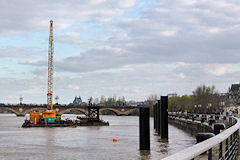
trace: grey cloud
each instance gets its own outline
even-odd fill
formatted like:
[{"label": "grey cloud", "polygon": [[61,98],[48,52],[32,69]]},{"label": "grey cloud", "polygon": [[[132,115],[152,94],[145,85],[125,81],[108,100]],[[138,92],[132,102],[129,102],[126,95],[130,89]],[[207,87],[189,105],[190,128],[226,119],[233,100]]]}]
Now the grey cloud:
[{"label": "grey cloud", "polygon": [[[111,29],[105,32],[109,31],[114,34],[109,38],[104,40],[98,39],[100,43],[93,39],[91,39],[86,42],[82,40],[80,35],[68,34],[64,37],[64,35],[57,36],[56,43],[58,41],[73,44],[78,44],[82,45],[86,43],[91,46],[89,50],[79,56],[69,57],[55,63],[59,71],[80,72],[85,72],[122,67],[131,64],[140,64],[168,62],[172,63],[175,62],[202,63],[206,64],[217,63],[238,63],[237,59],[240,59],[240,48],[237,42],[240,42],[238,20],[236,13],[240,7],[236,7],[231,11],[229,7],[235,6],[236,1],[226,1],[220,2],[215,0],[210,3],[203,1],[197,1],[191,4],[186,1],[175,0],[176,3],[169,4],[169,1],[159,1],[150,8],[143,11],[140,18],[134,19],[125,19],[127,18],[116,19],[111,22],[104,24],[119,28],[115,32]],[[94,41],[94,45],[88,42]]]},{"label": "grey cloud", "polygon": [[14,58],[14,57],[17,58],[27,58],[41,55],[42,51],[40,48],[34,47],[22,47],[10,46],[6,46],[8,47],[0,48],[0,57],[3,58],[11,57]]},{"label": "grey cloud", "polygon": [[[58,72],[54,72],[54,96],[57,95],[60,97],[60,103],[70,103],[76,95],[81,95],[85,101],[91,96],[96,97],[100,97],[101,95],[110,96],[114,95],[120,96],[124,96],[128,99],[143,100],[150,94],[155,93],[165,95],[169,93],[176,92],[179,94],[189,94],[200,84],[210,85],[215,84],[217,88],[221,92],[225,92],[231,83],[238,79],[239,71],[235,72],[231,72],[218,76],[211,75],[205,72],[205,66],[201,64],[190,64],[176,65],[173,63],[161,63],[157,64],[138,64],[126,66],[127,70],[117,70],[110,72],[99,72],[77,73],[72,76]],[[3,101],[10,99],[6,96],[11,95],[15,97],[22,95],[24,98],[25,102],[32,103],[46,103],[47,73],[42,69],[34,71],[35,77],[27,80],[4,79],[0,85],[0,89],[4,91],[0,93]],[[74,86],[78,86],[78,90],[73,90]],[[185,77],[178,76],[182,73]],[[39,78],[43,75],[43,79]],[[14,100],[18,102],[17,98]]]},{"label": "grey cloud", "polygon": [[24,65],[30,65],[40,67],[46,67],[47,65],[47,61],[43,61],[33,60],[28,61],[26,60],[21,60],[23,61],[19,61],[18,63]]},{"label": "grey cloud", "polygon": [[59,28],[65,28],[74,24],[78,24],[82,22],[97,21],[103,21],[107,19],[111,20],[112,17],[118,16],[124,13],[125,8],[131,7],[130,3],[134,4],[136,0],[128,0],[123,3],[107,1],[103,3],[92,3],[95,1],[81,0],[70,0],[66,1],[62,0],[54,0],[50,1],[46,0],[39,0],[33,1],[29,0],[25,0],[19,1],[17,0],[7,1],[0,1],[0,20],[1,18],[0,27],[0,35],[6,35],[19,33],[23,31],[47,29],[48,25],[47,21],[53,19],[57,22],[56,25]]},{"label": "grey cloud", "polygon": [[[117,17],[121,14],[121,7],[118,11],[119,6],[109,7],[105,2],[97,4],[94,7],[90,5],[91,10],[99,7],[100,10],[112,9],[108,12],[100,11],[92,11],[86,12],[89,8],[85,6],[84,1],[82,6],[65,3],[54,6],[52,12],[50,9],[52,3],[47,7],[44,0],[36,9],[36,12],[30,9],[35,20],[30,17],[22,21],[23,25],[18,27],[15,31],[24,30],[27,28],[25,24],[36,22],[36,26],[28,25],[35,29],[48,28],[41,22],[45,21],[44,12],[48,15],[52,13],[56,16],[56,20],[61,23],[62,27],[73,24],[77,24],[97,19],[105,30],[106,33],[111,33],[111,38],[95,39],[91,39],[87,41],[95,43],[89,43],[90,49],[75,56],[59,59],[55,59],[54,63],[56,71],[54,82],[55,87],[54,92],[59,95],[63,102],[68,102],[76,95],[83,95],[86,100],[90,96],[98,97],[103,94],[107,96],[115,94],[120,96],[124,95],[130,99],[143,99],[151,93],[157,93],[166,94],[172,92],[176,92],[180,94],[191,93],[197,85],[204,83],[208,85],[215,84],[220,91],[226,91],[227,87],[233,82],[238,81],[239,71],[235,72],[227,72],[218,76],[208,73],[205,65],[218,64],[239,64],[238,59],[240,59],[239,36],[239,7],[240,5],[238,1],[230,0],[220,1],[216,0],[210,1],[198,1],[192,4],[185,4],[190,1],[179,0],[171,1],[164,0],[156,3],[149,8],[141,12],[139,18],[114,18],[109,21],[100,21],[102,20],[112,14]],[[74,36],[65,37],[62,35],[57,38],[55,43],[65,43],[78,45],[86,42],[82,41],[81,36],[73,37]],[[46,67],[46,61],[21,61],[20,64],[25,64],[35,66]],[[37,77],[45,73],[40,69],[33,72]],[[189,63],[189,66],[183,66],[173,67],[179,62]],[[80,90],[74,90],[68,85],[78,86]],[[47,84],[39,80],[35,79],[34,83]],[[101,40],[101,45],[94,45],[97,40]],[[42,7],[42,13],[36,13]],[[12,18],[10,18],[8,25],[12,22]],[[13,26],[8,29],[15,30]],[[67,14],[65,13],[69,10],[72,11]],[[30,4],[36,3],[31,0]],[[109,72],[102,72],[107,69]],[[70,72],[75,76],[70,76]]]}]

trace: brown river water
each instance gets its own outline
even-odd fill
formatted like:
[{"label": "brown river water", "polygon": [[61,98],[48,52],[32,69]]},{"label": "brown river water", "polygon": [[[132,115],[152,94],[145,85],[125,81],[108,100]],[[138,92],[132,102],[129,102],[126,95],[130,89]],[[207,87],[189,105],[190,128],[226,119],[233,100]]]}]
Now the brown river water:
[{"label": "brown river water", "polygon": [[[101,116],[102,119],[109,122],[111,126],[91,127],[61,128],[20,128],[25,118],[23,117],[17,117],[13,114],[0,114],[0,159],[3,160],[61,160],[106,160],[135,160],[161,159],[176,152],[191,146],[195,143],[195,138],[190,134],[171,125],[169,125],[169,138],[168,142],[162,141],[159,136],[157,136],[153,129],[153,120],[151,117],[150,121],[151,151],[149,152],[139,150],[139,118],[135,116]],[[115,136],[119,140],[116,142],[111,141]]]}]

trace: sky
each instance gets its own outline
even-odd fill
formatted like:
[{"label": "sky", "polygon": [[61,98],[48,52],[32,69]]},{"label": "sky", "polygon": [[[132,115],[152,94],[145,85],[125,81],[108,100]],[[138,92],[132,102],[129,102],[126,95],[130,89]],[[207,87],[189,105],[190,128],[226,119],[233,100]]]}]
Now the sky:
[{"label": "sky", "polygon": [[191,94],[194,89],[201,84],[209,85],[215,85],[217,90],[222,93],[226,92],[232,83],[239,83],[240,74],[240,0],[150,0],[146,1],[142,0],[50,0],[0,0],[0,7],[0,98],[0,103],[19,103],[19,97],[23,96],[23,103],[43,104],[47,102],[47,63],[48,49],[49,21],[53,19],[54,43],[54,97],[59,95],[59,103],[67,104],[73,101],[75,96],[81,96],[85,102],[91,96],[95,98],[103,95],[107,97],[114,95],[118,97],[123,96],[128,100],[143,101],[151,94],[166,95],[170,93],[177,93],[178,95]]}]

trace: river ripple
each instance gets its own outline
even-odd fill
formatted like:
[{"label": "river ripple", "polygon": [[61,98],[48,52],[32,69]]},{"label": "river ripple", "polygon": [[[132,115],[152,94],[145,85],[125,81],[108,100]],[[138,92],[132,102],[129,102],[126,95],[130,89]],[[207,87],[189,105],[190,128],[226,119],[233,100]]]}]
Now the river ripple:
[{"label": "river ripple", "polygon": [[[24,117],[17,117],[12,114],[0,114],[0,159],[10,159],[33,160],[64,159],[89,160],[93,159],[100,160],[108,160],[137,159],[141,160],[150,159],[160,159],[188,147],[193,145],[195,142],[195,138],[189,134],[173,126],[169,125],[169,141],[167,142],[162,141],[155,133],[153,129],[153,121],[151,117],[151,151],[149,152],[139,151],[139,130],[138,123],[139,125],[138,117],[132,116],[101,116],[105,121],[109,121],[110,126],[92,127],[62,128],[20,128],[24,120]],[[119,141],[114,144],[112,140],[115,136]]]}]

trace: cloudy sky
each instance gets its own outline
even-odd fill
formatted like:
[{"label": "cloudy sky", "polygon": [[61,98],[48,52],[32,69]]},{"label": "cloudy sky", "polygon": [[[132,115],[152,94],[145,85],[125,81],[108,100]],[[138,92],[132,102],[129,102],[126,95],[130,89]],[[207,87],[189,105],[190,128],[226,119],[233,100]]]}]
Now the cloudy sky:
[{"label": "cloudy sky", "polygon": [[219,92],[226,92],[231,83],[238,83],[240,78],[240,0],[150,0],[146,1],[141,0],[39,0],[0,0],[0,77],[0,102],[9,103],[17,103],[21,95],[26,103],[46,103],[47,77],[47,63],[49,24],[51,18],[54,22],[54,39],[55,43],[54,68],[54,96],[59,95],[59,103],[70,103],[76,95],[81,95],[85,101],[91,96],[95,97],[106,96],[124,96],[129,100],[144,100],[149,95],[153,93],[164,95],[169,93],[190,94],[199,84],[215,85]]}]

